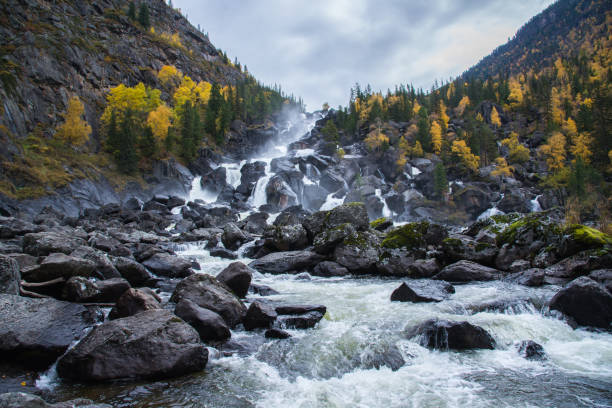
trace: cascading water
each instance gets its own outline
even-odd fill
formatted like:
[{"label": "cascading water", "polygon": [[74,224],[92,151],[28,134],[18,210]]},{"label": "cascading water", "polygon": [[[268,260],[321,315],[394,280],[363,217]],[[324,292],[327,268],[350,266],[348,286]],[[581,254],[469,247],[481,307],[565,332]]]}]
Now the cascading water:
[{"label": "cascading water", "polygon": [[543,210],[539,202],[539,198],[543,195],[537,195],[535,198],[530,201],[531,207],[531,211],[534,212],[539,212],[543,211]]},{"label": "cascading water", "polygon": [[[55,385],[52,396],[62,400],[85,396],[117,406],[168,407],[366,407],[370,408],[431,407],[609,407],[612,400],[612,338],[609,333],[574,329],[548,312],[545,307],[559,288],[552,286],[532,288],[501,281],[455,285],[456,292],[440,303],[411,303],[391,302],[389,296],[402,280],[378,277],[298,278],[293,275],[272,275],[253,272],[253,283],[268,285],[281,294],[270,296],[249,295],[249,300],[260,299],[290,303],[325,304],[328,313],[315,328],[307,330],[288,330],[292,337],[286,340],[264,340],[262,332],[233,331],[231,343],[240,351],[226,358],[212,349],[208,365],[203,372],[171,380],[87,385],[77,387],[61,382]],[[406,328],[432,318],[471,322],[489,331],[497,343],[496,349],[464,352],[430,350],[421,346],[418,339],[406,338]],[[211,256],[203,241],[172,247],[178,255],[200,262],[202,272],[216,275],[233,261]],[[266,202],[265,188],[272,175],[270,165],[271,159],[287,152],[283,141],[254,160],[266,161],[266,175],[258,181],[250,201],[254,210]],[[528,360],[517,354],[517,344],[524,340],[533,340],[542,345],[548,358],[541,360]],[[321,208],[326,211],[342,203],[344,199],[330,194]],[[206,198],[198,179],[193,182],[191,198]],[[245,256],[251,241],[236,252],[239,261],[250,263]],[[493,206],[486,214],[499,211]]]}]

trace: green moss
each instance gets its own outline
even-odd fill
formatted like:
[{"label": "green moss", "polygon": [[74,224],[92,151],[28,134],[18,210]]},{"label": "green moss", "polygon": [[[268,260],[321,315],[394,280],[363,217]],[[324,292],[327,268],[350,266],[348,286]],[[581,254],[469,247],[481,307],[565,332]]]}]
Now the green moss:
[{"label": "green moss", "polygon": [[508,224],[513,222],[520,218],[520,215],[516,213],[510,213],[508,214],[500,214],[494,215],[490,217],[495,223],[502,224]]},{"label": "green moss", "polygon": [[564,233],[569,234],[572,238],[572,239],[586,247],[596,248],[597,247],[601,247],[605,245],[612,245],[612,236],[604,233],[598,230],[584,225],[577,224],[573,224],[565,227]]},{"label": "green moss", "polygon": [[425,246],[425,242],[424,235],[426,234],[429,227],[429,223],[425,221],[421,222],[410,223],[394,229],[388,232],[385,238],[382,242],[382,247],[392,249],[401,248],[412,249]]},{"label": "green moss", "polygon": [[368,242],[369,242],[366,236],[363,232],[360,232],[353,234],[344,239],[343,243],[348,246],[352,246],[364,249],[368,247]]},{"label": "green moss", "polygon": [[560,236],[560,228],[554,222],[549,222],[539,213],[535,213],[520,218],[509,225],[505,228],[497,235],[496,240],[497,245],[501,246],[507,243],[511,243],[515,242],[518,236],[530,230],[533,232],[532,240],[541,240],[547,243],[553,236]]},{"label": "green moss", "polygon": [[370,222],[370,227],[374,229],[383,223],[387,221],[388,221],[388,219],[384,217],[382,217]]},{"label": "green moss", "polygon": [[451,247],[458,247],[462,246],[462,242],[460,239],[452,238],[447,238],[442,241],[443,245]]},{"label": "green moss", "polygon": [[476,252],[484,251],[484,250],[495,247],[494,246],[494,245],[482,242],[480,242],[476,244],[475,248]]}]

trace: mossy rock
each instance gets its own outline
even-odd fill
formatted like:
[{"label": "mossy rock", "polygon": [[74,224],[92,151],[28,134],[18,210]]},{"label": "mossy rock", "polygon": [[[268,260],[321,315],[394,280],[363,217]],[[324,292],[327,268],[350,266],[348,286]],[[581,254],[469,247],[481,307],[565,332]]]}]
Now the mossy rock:
[{"label": "mossy rock", "polygon": [[387,218],[383,217],[382,217],[370,222],[370,227],[374,229],[387,221]]},{"label": "mossy rock", "polygon": [[558,241],[561,237],[561,229],[557,223],[550,221],[539,213],[535,213],[523,217],[513,222],[502,230],[497,236],[496,243],[500,247],[507,243],[512,244],[516,243],[518,238],[524,235],[530,231],[533,232],[532,240],[540,240],[546,243],[551,243],[551,241]]},{"label": "mossy rock", "polygon": [[396,228],[388,232],[385,238],[382,242],[382,247],[392,249],[405,248],[409,250],[426,246],[425,235],[429,228],[429,223],[425,221],[421,222],[410,223]]},{"label": "mossy rock", "polygon": [[564,233],[569,235],[571,239],[578,243],[586,248],[600,248],[607,245],[612,245],[612,236],[593,228],[579,224],[571,224],[564,229]]}]

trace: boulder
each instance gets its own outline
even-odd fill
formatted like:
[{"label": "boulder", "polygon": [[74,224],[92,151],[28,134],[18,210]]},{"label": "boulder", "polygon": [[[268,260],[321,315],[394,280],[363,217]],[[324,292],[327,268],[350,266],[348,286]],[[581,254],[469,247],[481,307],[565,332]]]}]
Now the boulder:
[{"label": "boulder", "polygon": [[432,278],[436,280],[443,280],[453,282],[488,281],[498,279],[502,276],[498,270],[491,268],[469,261],[459,261],[444,268]]},{"label": "boulder", "polygon": [[[73,251],[70,255],[72,257],[85,259],[91,261],[95,264],[94,276],[100,279],[107,279],[121,277],[121,275],[112,262],[108,254],[96,249],[86,246],[80,246]],[[120,246],[115,249],[124,248],[123,246]]]},{"label": "boulder", "polygon": [[611,260],[606,261],[606,256],[600,257],[591,255],[590,251],[585,251],[566,258],[557,263],[545,268],[545,283],[552,284],[565,284],[582,275],[587,275],[590,271],[598,269],[606,265],[610,265]]},{"label": "boulder", "polygon": [[232,293],[230,289],[212,276],[205,274],[195,274],[179,282],[171,297],[171,301],[177,303],[184,299],[189,300],[201,307],[209,309],[220,315],[232,329],[241,322],[246,313],[246,308],[237,296]]},{"label": "boulder", "polygon": [[478,242],[467,236],[461,235],[453,235],[450,237],[442,240],[442,250],[444,254],[445,261],[450,263],[462,260],[466,260],[489,266],[494,266],[499,250],[496,245],[484,242]]},{"label": "boulder", "polygon": [[8,217],[0,217],[0,239],[9,239],[13,238],[17,236],[22,236],[29,233],[40,232],[42,229],[42,227],[35,225],[31,223],[18,218]]},{"label": "boulder", "polygon": [[216,247],[218,248],[213,248],[209,250],[210,256],[217,257],[225,259],[234,260],[238,258],[238,255],[234,252],[224,248],[222,248]]},{"label": "boulder", "polygon": [[326,306],[322,305],[293,304],[281,304],[279,305],[275,305],[275,311],[280,315],[298,315],[307,313],[312,312],[317,312],[323,315],[326,313]]},{"label": "boulder", "polygon": [[206,365],[208,358],[208,350],[201,344],[199,334],[190,326],[167,310],[149,310],[138,315],[107,322],[94,328],[88,335],[58,361],[57,368],[58,375],[63,378],[79,381],[100,381],[124,378],[168,378],[202,370]]},{"label": "boulder", "polygon": [[506,278],[507,281],[514,282],[526,286],[537,287],[543,285],[545,276],[545,270],[537,268],[531,268],[526,270],[510,275]]},{"label": "boulder", "polygon": [[109,318],[112,319],[121,318],[135,315],[148,310],[161,309],[161,305],[158,300],[154,295],[143,290],[130,288],[121,295],[117,301],[115,307],[110,311]]},{"label": "boulder", "polygon": [[453,286],[446,282],[437,282],[429,281],[424,284],[415,282],[408,284],[404,282],[397,288],[393,292],[391,295],[391,301],[407,302],[411,302],[415,303],[420,302],[439,302],[444,300],[456,291]]},{"label": "boulder", "polygon": [[369,220],[366,207],[363,203],[357,202],[340,205],[329,211],[325,225],[326,229],[332,229],[346,223],[350,224],[358,231],[366,231],[369,227]]},{"label": "boulder", "polygon": [[123,278],[124,278],[133,286],[143,286],[148,284],[151,280],[152,276],[143,265],[130,258],[122,257],[117,257],[112,261],[115,267]]},{"label": "boulder", "polygon": [[598,282],[608,289],[612,294],[612,269],[599,269],[591,272],[588,277]]},{"label": "boulder", "polygon": [[236,224],[232,223],[227,223],[223,229],[223,233],[221,237],[224,246],[228,249],[232,250],[236,250],[245,243],[249,241],[253,240],[253,238],[249,236],[241,230],[240,230]]},{"label": "boulder", "polygon": [[279,323],[282,328],[293,329],[304,329],[313,328],[323,317],[325,315],[317,311],[312,311],[303,314],[297,315],[289,315],[279,316],[278,319]]},{"label": "boulder", "polygon": [[587,277],[581,277],[571,282],[554,296],[551,300],[549,305],[550,309],[558,310],[575,320],[576,323],[583,326],[590,326],[609,329],[612,322],[612,296],[606,288],[597,282]]},{"label": "boulder", "polygon": [[46,256],[52,253],[60,253],[69,254],[81,245],[87,245],[84,239],[71,235],[50,231],[45,232],[31,233],[26,234],[23,239],[23,252],[35,256]]},{"label": "boulder", "polygon": [[23,278],[29,282],[44,282],[59,278],[63,278],[67,280],[74,276],[91,277],[95,269],[95,265],[92,261],[67,255],[63,253],[52,253],[43,260],[39,266],[31,269],[23,273]]},{"label": "boulder", "polygon": [[333,251],[337,245],[338,245],[348,237],[354,235],[356,231],[352,224],[346,223],[332,228],[326,229],[315,236],[313,241],[314,251],[321,254],[327,254]]},{"label": "boulder", "polygon": [[322,255],[306,250],[301,251],[277,252],[269,254],[250,263],[248,266],[262,273],[280,274],[312,268],[325,259]]},{"label": "boulder", "polygon": [[423,259],[419,259],[415,260],[414,257],[409,255],[407,251],[395,249],[393,250],[385,250],[376,266],[379,274],[387,276],[393,276],[413,278],[430,278],[439,272],[441,268],[439,264],[435,258]]},{"label": "boulder", "polygon": [[104,303],[115,302],[119,299],[121,295],[131,288],[130,283],[126,280],[122,278],[111,278],[113,279],[100,280],[95,282],[95,286],[99,293],[92,301]]},{"label": "boulder", "polygon": [[21,277],[19,264],[16,260],[8,256],[0,255],[0,293],[10,294],[15,295],[19,294],[20,283]]},{"label": "boulder", "polygon": [[191,262],[183,258],[163,252],[161,253],[156,253],[141,263],[152,272],[157,275],[173,278],[179,278],[188,276],[192,273],[190,269],[192,265]]},{"label": "boulder", "polygon": [[289,333],[285,331],[280,329],[273,328],[271,329],[266,330],[265,334],[265,338],[274,339],[286,339],[292,337]]},{"label": "boulder", "polygon": [[266,285],[252,284],[250,286],[249,291],[255,294],[257,294],[261,296],[267,296],[279,294],[279,292],[270,287]]},{"label": "boulder", "polygon": [[319,185],[330,193],[336,192],[346,186],[346,182],[341,175],[330,169],[322,173],[319,183]]},{"label": "boulder", "polygon": [[265,244],[267,248],[276,251],[294,251],[303,249],[308,246],[308,238],[307,233],[303,226],[299,224],[293,224],[295,225],[277,226],[272,226],[267,229],[264,236],[265,238]]},{"label": "boulder", "polygon": [[91,313],[83,306],[49,298],[43,299],[34,299],[5,294],[0,294],[0,356],[6,360],[15,360],[24,365],[44,368],[49,365],[65,352],[72,342],[80,337],[85,329],[95,323]]},{"label": "boulder", "polygon": [[546,358],[546,356],[543,347],[539,344],[531,340],[524,340],[519,343],[517,352],[523,357],[527,359],[532,359],[541,360]]},{"label": "boulder", "polygon": [[335,248],[333,255],[333,260],[339,264],[345,267],[350,271],[354,273],[372,273],[376,272],[376,264],[379,259],[380,240],[373,232],[367,231],[362,231],[354,234],[344,239],[342,243]]},{"label": "boulder", "polygon": [[345,267],[335,262],[331,261],[323,261],[316,265],[312,272],[312,274],[316,276],[327,277],[335,277],[346,276],[350,274],[349,270]]},{"label": "boulder", "polygon": [[277,318],[277,313],[271,305],[257,301],[254,301],[249,307],[243,323],[246,330],[253,330],[257,328],[270,328]]},{"label": "boulder", "polygon": [[481,327],[473,325],[465,321],[461,322],[456,322],[436,319],[432,319],[409,329],[405,332],[409,339],[420,335],[420,344],[430,349],[455,350],[480,349],[494,349],[495,345],[495,341],[489,333]]},{"label": "boulder", "polygon": [[234,262],[222,271],[216,276],[216,279],[228,287],[240,298],[244,298],[248,292],[249,287],[252,279],[252,274],[250,268],[241,262]]},{"label": "boulder", "polygon": [[200,307],[188,299],[183,299],[176,305],[174,313],[179,317],[196,329],[199,334],[202,341],[209,342],[225,342],[231,337],[231,333],[223,318],[216,313],[208,309]]}]

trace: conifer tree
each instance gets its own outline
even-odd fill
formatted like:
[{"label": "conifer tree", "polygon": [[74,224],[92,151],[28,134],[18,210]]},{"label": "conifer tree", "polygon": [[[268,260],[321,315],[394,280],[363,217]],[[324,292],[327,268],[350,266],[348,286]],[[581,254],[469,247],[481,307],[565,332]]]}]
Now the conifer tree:
[{"label": "conifer tree", "polygon": [[150,19],[148,6],[144,3],[141,3],[139,10],[138,19],[139,23],[147,30],[150,26]]},{"label": "conifer tree", "polygon": [[434,189],[436,197],[440,199],[444,197],[448,190],[448,184],[445,167],[441,161],[434,167]]},{"label": "conifer tree", "polygon": [[418,112],[418,117],[417,128],[418,126],[417,138],[421,145],[427,150],[430,148],[431,144],[430,126],[427,109],[425,107],[421,107]]},{"label": "conifer tree", "polygon": [[134,2],[135,1],[130,1],[128,11],[128,16],[130,20],[135,21],[136,19],[136,6]]},{"label": "conifer tree", "polygon": [[120,128],[120,136],[118,142],[118,149],[114,153],[115,160],[121,173],[131,174],[136,171],[138,164],[137,139],[135,130],[133,114],[131,110],[127,110],[121,123]]}]

